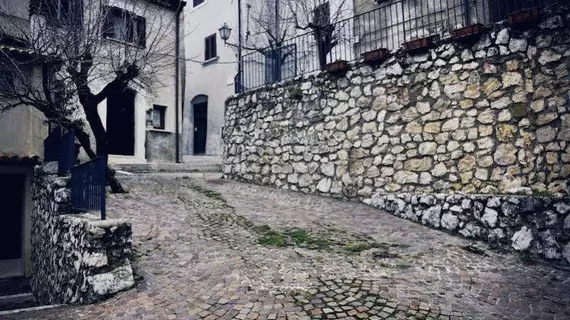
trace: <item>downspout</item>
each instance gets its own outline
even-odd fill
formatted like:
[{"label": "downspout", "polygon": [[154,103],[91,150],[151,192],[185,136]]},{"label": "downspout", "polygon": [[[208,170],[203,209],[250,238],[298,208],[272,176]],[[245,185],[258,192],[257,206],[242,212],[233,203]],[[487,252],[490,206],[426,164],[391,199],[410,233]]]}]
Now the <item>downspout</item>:
[{"label": "downspout", "polygon": [[175,43],[175,107],[175,137],[176,163],[180,163],[180,140],[179,115],[180,99],[179,95],[180,91],[180,72],[179,68],[180,64],[179,62],[180,58],[180,15],[186,2],[180,1],[178,7],[176,11],[176,27],[175,34],[176,38]]},{"label": "downspout", "polygon": [[239,80],[237,91],[239,91],[235,93],[239,93],[243,92],[243,87],[244,85],[243,80],[242,50],[243,41],[242,36],[242,2],[243,1],[239,0],[237,1],[238,7],[238,34],[239,32],[238,39],[238,82]]}]

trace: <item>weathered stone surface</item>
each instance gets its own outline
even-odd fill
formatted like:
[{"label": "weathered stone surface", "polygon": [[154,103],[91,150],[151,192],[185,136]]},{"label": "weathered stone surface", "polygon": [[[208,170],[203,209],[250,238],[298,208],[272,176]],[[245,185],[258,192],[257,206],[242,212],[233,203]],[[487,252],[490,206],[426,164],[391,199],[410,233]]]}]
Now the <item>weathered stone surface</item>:
[{"label": "weathered stone surface", "polygon": [[483,85],[483,92],[488,96],[490,95],[501,87],[501,83],[495,78],[489,78]]},{"label": "weathered stone surface", "polygon": [[509,32],[507,28],[504,28],[499,31],[496,37],[495,44],[508,44],[509,42],[510,37]]},{"label": "weathered stone surface", "polygon": [[437,147],[437,143],[433,142],[424,142],[419,145],[419,154],[424,155],[433,155],[436,153]]},{"label": "weathered stone surface", "polygon": [[31,241],[34,248],[32,255],[32,289],[39,302],[46,304],[85,304],[94,302],[134,286],[133,272],[129,258],[131,254],[132,238],[131,223],[121,219],[112,219],[101,221],[100,217],[87,214],[71,214],[70,191],[67,187],[67,183],[56,177],[56,174],[45,172],[41,166],[36,169],[32,191],[34,202],[32,213],[32,226],[34,230]]},{"label": "weathered stone surface", "polygon": [[331,179],[329,178],[324,178],[319,181],[316,188],[317,188],[318,191],[324,193],[328,193],[330,190],[332,183]]},{"label": "weathered stone surface", "polygon": [[561,55],[554,52],[550,50],[546,50],[542,52],[538,60],[541,65],[545,65],[552,62],[559,61],[562,57]]},{"label": "weathered stone surface", "polygon": [[521,229],[514,233],[514,234],[511,239],[512,241],[512,246],[515,250],[522,251],[523,251],[529,248],[534,238],[533,239],[532,231],[525,226],[524,225]]},{"label": "weathered stone surface", "polygon": [[441,218],[441,226],[446,229],[452,231],[453,231],[458,227],[459,223],[459,218],[448,211],[447,213],[443,214]]},{"label": "weathered stone surface", "polygon": [[494,159],[497,164],[502,165],[509,165],[514,163],[517,161],[516,150],[515,146],[511,144],[499,144],[494,154]]},{"label": "weathered stone surface", "polygon": [[419,177],[417,173],[408,171],[399,171],[394,174],[394,181],[400,184],[414,183],[418,183],[418,177]]},{"label": "weathered stone surface", "polygon": [[503,87],[506,88],[513,86],[522,85],[523,82],[521,74],[517,72],[507,72],[502,75],[502,79]]},{"label": "weathered stone surface", "polygon": [[432,159],[428,157],[425,157],[421,158],[417,158],[408,160],[404,163],[404,167],[406,170],[417,171],[427,171],[431,168],[432,164]]},{"label": "weathered stone surface", "polygon": [[493,228],[496,226],[498,219],[498,212],[495,210],[488,208],[486,208],[484,212],[484,214],[481,219],[484,222],[490,227]]},{"label": "weathered stone surface", "polygon": [[422,223],[437,228],[440,226],[441,208],[442,207],[438,205],[425,210],[422,216],[422,220],[421,218]]},{"label": "weathered stone surface", "polygon": [[323,163],[320,168],[322,173],[327,176],[331,177],[335,175],[335,165],[332,163]]},{"label": "weathered stone surface", "polygon": [[476,163],[476,159],[474,156],[470,155],[461,159],[458,164],[458,168],[460,172],[462,172],[471,171],[474,167]]},{"label": "weathered stone surface", "polygon": [[454,118],[443,123],[442,127],[442,131],[444,132],[449,131],[453,131],[458,129],[459,127],[459,120],[458,118]]},{"label": "weathered stone surface", "polygon": [[557,135],[557,131],[555,127],[547,126],[545,126],[538,129],[537,128],[536,134],[536,138],[538,142],[542,143],[549,142],[555,139],[556,135]]}]

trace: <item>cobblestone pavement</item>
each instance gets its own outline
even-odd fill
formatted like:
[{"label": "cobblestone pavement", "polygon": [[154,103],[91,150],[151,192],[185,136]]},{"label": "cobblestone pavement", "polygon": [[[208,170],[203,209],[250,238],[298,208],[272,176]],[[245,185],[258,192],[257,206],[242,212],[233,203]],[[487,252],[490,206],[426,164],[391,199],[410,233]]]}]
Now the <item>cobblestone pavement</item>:
[{"label": "cobblestone pavement", "polygon": [[135,248],[137,252],[136,271],[141,277],[136,288],[94,305],[63,308],[12,315],[6,319],[570,319],[570,274],[541,264],[532,264],[513,253],[506,253],[409,222],[360,204],[228,181],[214,180],[210,181],[170,177],[131,176],[131,194],[110,197],[109,205],[110,216],[130,218],[133,223]]}]

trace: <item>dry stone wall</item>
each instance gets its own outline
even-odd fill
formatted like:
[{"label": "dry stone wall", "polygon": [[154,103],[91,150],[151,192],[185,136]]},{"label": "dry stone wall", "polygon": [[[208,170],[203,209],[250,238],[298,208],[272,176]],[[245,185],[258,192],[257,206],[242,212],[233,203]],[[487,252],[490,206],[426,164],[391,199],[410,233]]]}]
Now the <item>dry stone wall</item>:
[{"label": "dry stone wall", "polygon": [[[443,42],[428,52],[410,55],[399,52],[379,66],[374,67],[357,63],[342,77],[322,73],[303,77],[229,98],[226,105],[224,139],[224,174],[229,178],[276,186],[281,188],[368,202],[392,194],[464,194],[534,194],[562,196],[570,174],[570,14],[564,10],[547,13],[538,26],[524,30],[511,29],[503,25],[495,25],[475,43]],[[470,213],[464,218],[483,228],[482,239],[492,232],[492,227]],[[556,226],[558,258],[568,240],[561,225]],[[526,219],[518,219],[519,223],[502,230],[507,240],[524,226]],[[421,213],[418,220],[437,228],[442,226],[440,213],[438,223],[428,223]],[[530,228],[534,239],[538,239],[538,228]],[[455,233],[465,228],[458,223]]]},{"label": "dry stone wall", "polygon": [[130,223],[122,219],[114,219],[101,221],[99,216],[84,214],[70,214],[70,190],[68,186],[68,178],[57,176],[57,163],[51,163],[36,168],[32,192],[34,205],[32,215],[32,289],[39,302],[43,304],[82,304],[94,302],[120,291],[130,288],[135,285],[130,260],[132,244],[132,232]]}]

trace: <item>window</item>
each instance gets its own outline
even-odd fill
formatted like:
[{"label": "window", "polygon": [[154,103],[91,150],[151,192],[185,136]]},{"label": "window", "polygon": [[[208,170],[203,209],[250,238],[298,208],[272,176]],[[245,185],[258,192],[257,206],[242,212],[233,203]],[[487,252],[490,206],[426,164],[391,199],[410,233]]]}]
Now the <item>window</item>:
[{"label": "window", "polygon": [[203,3],[205,1],[203,0],[193,0],[193,7],[195,7]]},{"label": "window", "polygon": [[82,0],[44,0],[42,1],[37,1],[31,4],[33,13],[38,13],[46,17],[48,21],[61,25],[71,25],[75,20],[75,23],[79,23],[82,15]]},{"label": "window", "polygon": [[153,128],[158,129],[165,129],[165,116],[166,106],[158,105],[153,105],[153,115],[152,122]]},{"label": "window", "polygon": [[213,58],[217,57],[216,40],[216,33],[212,35],[205,38],[205,61],[209,60]]},{"label": "window", "polygon": [[146,18],[135,15],[135,14],[116,7],[108,7],[106,17],[103,33],[104,37],[134,44],[143,47],[146,45]]},{"label": "window", "polygon": [[330,6],[329,2],[325,2],[325,3],[319,5],[314,9],[313,14],[313,23],[318,26],[323,27],[330,25],[330,18],[331,20],[330,13]]}]

